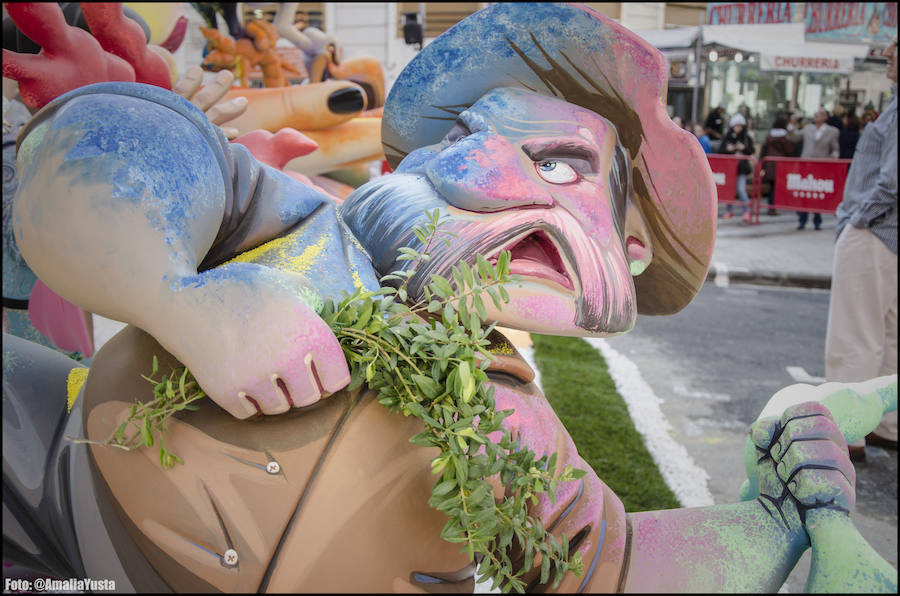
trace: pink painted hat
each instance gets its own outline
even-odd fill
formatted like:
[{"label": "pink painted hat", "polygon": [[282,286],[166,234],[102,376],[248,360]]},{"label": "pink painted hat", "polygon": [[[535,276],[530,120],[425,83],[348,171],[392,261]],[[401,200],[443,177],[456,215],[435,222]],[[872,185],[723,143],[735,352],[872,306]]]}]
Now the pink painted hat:
[{"label": "pink painted hat", "polygon": [[588,7],[577,4],[496,3],[466,18],[426,46],[398,77],[384,106],[382,136],[385,153],[392,168],[413,149],[437,143],[454,124],[457,115],[490,90],[503,86],[526,89],[565,100],[598,113],[614,125],[633,165],[631,199],[643,214],[653,240],[653,260],[645,272],[634,278],[640,314],[671,314],[684,308],[700,290],[711,259],[716,225],[716,191],[707,159],[695,136],[672,123],[666,111],[667,62],[661,53],[635,34]]}]

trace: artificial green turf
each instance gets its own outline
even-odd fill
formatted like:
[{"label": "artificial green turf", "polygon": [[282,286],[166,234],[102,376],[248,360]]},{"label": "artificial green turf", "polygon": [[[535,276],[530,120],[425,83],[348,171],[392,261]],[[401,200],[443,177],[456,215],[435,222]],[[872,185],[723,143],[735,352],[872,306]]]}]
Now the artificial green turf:
[{"label": "artificial green turf", "polygon": [[632,422],[625,404],[608,372],[607,362],[598,351],[580,338],[561,337],[532,334],[535,361],[541,373],[541,382],[545,395],[573,439],[581,456],[622,501],[627,512],[677,508],[681,505],[665,482]]}]

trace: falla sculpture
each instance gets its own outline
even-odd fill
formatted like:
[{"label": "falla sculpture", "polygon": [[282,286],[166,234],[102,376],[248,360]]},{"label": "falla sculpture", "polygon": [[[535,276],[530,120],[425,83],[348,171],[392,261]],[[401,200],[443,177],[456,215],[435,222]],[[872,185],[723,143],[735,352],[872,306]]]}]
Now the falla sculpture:
[{"label": "falla sculpture", "polygon": [[[339,205],[316,189],[255,160],[243,146],[229,143],[196,107],[166,90],[135,83],[102,83],[80,87],[49,103],[29,121],[18,139],[19,181],[13,213],[14,236],[27,262],[50,288],[85,309],[132,324],[99,350],[70,412],[63,399],[72,361],[17,338],[4,337],[4,557],[16,563],[58,576],[115,579],[119,590],[342,592],[472,591],[477,560],[441,537],[444,516],[428,506],[435,450],[408,444],[421,427],[417,419],[390,413],[368,389],[344,390],[351,377],[341,346],[315,307],[354,290],[377,291],[381,275],[413,266],[397,254],[424,246],[413,230],[436,208],[454,235],[435,245],[402,288],[417,301],[432,273],[446,276],[455,264],[509,251],[509,302],[500,309],[487,304],[487,320],[533,332],[604,337],[630,331],[637,314],[672,315],[688,304],[702,285],[711,256],[715,229],[715,189],[700,146],[665,116],[665,58],[633,33],[582,5],[497,3],[470,16],[425,47],[397,79],[385,103],[382,142],[395,173],[372,180]],[[867,546],[850,523],[855,475],[843,442],[874,427],[883,410],[896,407],[896,376],[853,385],[797,387],[772,402],[775,415],[762,418],[751,428],[745,501],[709,507],[627,514],[617,496],[589,469],[510,342],[494,333],[488,375],[498,410],[514,410],[503,422],[510,435],[536,454],[555,452],[557,469],[570,465],[587,473],[558,487],[555,501],[541,496],[529,511],[581,558],[584,570],[550,586],[537,560],[523,578],[526,590],[699,592],[776,591],[807,548],[813,547],[810,591],[897,591],[897,572]],[[105,439],[147,389],[143,374],[155,355],[163,373],[184,364],[211,398],[171,420],[164,440],[185,462],[165,471],[152,449],[126,451],[64,439]]]}]

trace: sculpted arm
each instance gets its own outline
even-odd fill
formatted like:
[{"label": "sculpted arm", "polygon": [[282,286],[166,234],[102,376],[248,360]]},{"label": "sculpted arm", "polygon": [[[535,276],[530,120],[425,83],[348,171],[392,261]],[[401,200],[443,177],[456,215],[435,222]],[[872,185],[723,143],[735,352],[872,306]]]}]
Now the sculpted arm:
[{"label": "sculpted arm", "polygon": [[300,275],[247,263],[234,263],[210,269],[238,253],[280,234],[327,202],[321,194],[253,160],[243,147],[231,147],[200,111],[170,92],[147,86],[110,83],[80,89],[48,105],[23,132],[17,158],[20,183],[14,205],[13,224],[17,243],[28,264],[51,289],[87,310],[143,328],[188,366],[211,398],[236,417],[243,418],[259,413],[273,414],[313,402],[345,385],[349,377],[338,343],[313,309],[317,297],[310,282]]}]

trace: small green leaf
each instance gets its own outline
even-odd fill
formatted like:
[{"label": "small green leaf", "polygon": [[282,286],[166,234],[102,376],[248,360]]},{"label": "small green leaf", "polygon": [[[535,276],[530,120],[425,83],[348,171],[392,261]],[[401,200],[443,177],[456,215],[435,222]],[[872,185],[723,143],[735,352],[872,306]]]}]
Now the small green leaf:
[{"label": "small green leaf", "polygon": [[140,431],[142,443],[145,447],[153,447],[154,441],[150,427],[150,422],[149,418],[145,418],[143,422],[140,427]]}]

